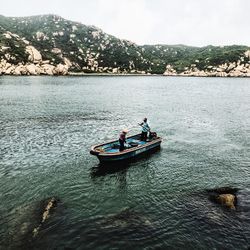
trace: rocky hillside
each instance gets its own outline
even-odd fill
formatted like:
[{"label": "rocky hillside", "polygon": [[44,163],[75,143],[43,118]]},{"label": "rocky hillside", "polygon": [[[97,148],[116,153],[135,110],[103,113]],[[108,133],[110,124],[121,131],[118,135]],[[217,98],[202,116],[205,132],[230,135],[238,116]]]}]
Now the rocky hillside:
[{"label": "rocky hillside", "polygon": [[124,74],[128,73],[151,74],[178,75],[209,76],[250,76],[250,47],[244,46],[229,46],[221,47],[209,46],[200,48],[181,45],[170,46],[166,45],[149,45],[139,46],[132,42],[119,39],[106,33],[94,26],[87,26],[80,23],[70,21],[55,15],[41,15],[43,16],[23,17],[16,18],[0,16],[0,74],[29,75],[38,75],[42,74],[49,75],[65,75],[72,72],[91,73],[103,73]]}]

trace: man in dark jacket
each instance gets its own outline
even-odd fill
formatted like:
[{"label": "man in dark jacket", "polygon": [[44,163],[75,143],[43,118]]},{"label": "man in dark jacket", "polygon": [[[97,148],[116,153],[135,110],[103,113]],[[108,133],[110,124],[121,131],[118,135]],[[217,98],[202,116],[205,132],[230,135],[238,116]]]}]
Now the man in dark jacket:
[{"label": "man in dark jacket", "polygon": [[126,130],[125,128],[121,133],[119,139],[120,146],[119,150],[122,151],[125,149],[124,143],[126,142],[126,135],[128,132],[127,128]]}]

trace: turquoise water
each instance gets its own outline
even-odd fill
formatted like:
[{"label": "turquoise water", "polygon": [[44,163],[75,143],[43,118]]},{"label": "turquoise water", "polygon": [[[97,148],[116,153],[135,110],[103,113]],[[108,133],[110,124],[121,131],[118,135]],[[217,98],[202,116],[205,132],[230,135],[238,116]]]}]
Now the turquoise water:
[{"label": "turquoise water", "polygon": [[[250,83],[249,79],[219,78],[133,77],[92,77],[0,77],[0,220],[0,249],[18,249],[22,248],[47,249],[219,249],[247,249],[250,245]],[[95,157],[89,154],[90,147],[95,144],[113,140],[123,128],[130,128],[130,134],[139,133],[140,129],[137,125],[145,116],[149,118],[151,128],[163,138],[161,150],[130,163],[118,165],[109,169],[102,169]],[[237,211],[229,211],[210,202],[205,189],[221,186],[233,186],[239,188]],[[49,197],[56,197],[61,201],[49,219],[41,228],[37,237],[32,239],[30,232],[39,222],[37,207],[39,202]]]}]

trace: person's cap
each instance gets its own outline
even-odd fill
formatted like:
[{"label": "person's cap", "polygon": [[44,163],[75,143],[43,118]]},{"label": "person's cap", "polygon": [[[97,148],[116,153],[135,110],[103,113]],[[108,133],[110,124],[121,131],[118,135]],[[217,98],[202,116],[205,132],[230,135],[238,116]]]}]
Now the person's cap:
[{"label": "person's cap", "polygon": [[128,133],[130,131],[127,129],[123,129],[122,132],[124,133]]}]

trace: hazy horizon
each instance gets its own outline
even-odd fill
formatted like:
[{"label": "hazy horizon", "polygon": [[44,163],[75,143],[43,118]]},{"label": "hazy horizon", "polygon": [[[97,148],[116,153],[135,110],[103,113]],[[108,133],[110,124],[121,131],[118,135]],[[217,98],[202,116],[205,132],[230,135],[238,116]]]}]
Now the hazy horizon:
[{"label": "hazy horizon", "polygon": [[149,0],[128,0],[124,1],[114,0],[93,0],[90,2],[86,1],[74,0],[70,2],[55,0],[53,2],[48,0],[43,0],[41,6],[30,0],[25,0],[26,4],[24,4],[15,0],[5,3],[0,14],[9,17],[20,17],[53,14],[58,15],[69,20],[79,22],[86,25],[93,25],[101,29],[105,32],[118,38],[129,40],[140,45],[183,45],[201,47],[211,45],[215,46],[238,45],[250,46],[250,37],[248,34],[248,11],[250,8],[250,1],[246,0],[221,0],[218,2],[215,0],[197,2],[193,0],[186,1],[182,0],[171,1],[157,0],[153,2]]}]

